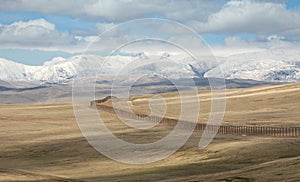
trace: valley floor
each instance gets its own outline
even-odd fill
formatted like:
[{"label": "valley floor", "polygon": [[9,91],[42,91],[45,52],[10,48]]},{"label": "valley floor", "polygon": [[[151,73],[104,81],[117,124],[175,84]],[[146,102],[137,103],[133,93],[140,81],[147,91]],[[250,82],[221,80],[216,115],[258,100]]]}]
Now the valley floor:
[{"label": "valley floor", "polygon": [[[141,181],[242,181],[300,181],[300,137],[292,137],[248,136],[225,134],[218,134],[210,145],[204,149],[197,148],[202,132],[195,131],[189,141],[174,154],[163,160],[154,163],[142,165],[129,165],[114,161],[102,155],[92,148],[81,133],[76,122],[72,103],[62,103],[60,104],[34,104],[0,105],[0,181],[10,182],[15,181]],[[261,125],[295,127],[300,127],[300,84],[295,84],[266,87],[227,90],[227,105],[223,124],[256,125]],[[101,115],[106,121],[107,126],[119,137],[125,140],[140,143],[146,143],[165,136],[173,128],[169,126],[159,126],[147,133],[129,128],[124,125],[117,124],[118,119],[114,114],[100,110]],[[200,122],[206,122],[210,106],[209,91],[200,91],[199,98],[203,101]],[[132,102],[134,109],[138,112],[146,112],[148,100],[151,96],[137,97]],[[160,94],[165,97],[171,108],[179,107],[175,93]],[[172,108],[167,114],[171,116],[177,116]]]}]

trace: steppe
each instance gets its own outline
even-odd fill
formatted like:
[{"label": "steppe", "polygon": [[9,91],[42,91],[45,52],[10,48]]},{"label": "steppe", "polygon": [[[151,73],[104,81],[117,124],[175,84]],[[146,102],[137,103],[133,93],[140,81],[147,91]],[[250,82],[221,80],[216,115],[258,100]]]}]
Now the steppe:
[{"label": "steppe", "polygon": [[[91,147],[80,131],[75,118],[72,103],[53,103],[49,104],[6,104],[0,105],[0,181],[10,182],[15,181],[143,181],[159,181],[163,182],[172,181],[294,181],[300,181],[300,137],[282,137],[226,134],[218,134],[210,145],[204,149],[198,149],[198,143],[202,132],[195,131],[187,143],[171,156],[163,160],[149,164],[141,165],[124,164],[110,159],[99,153]],[[226,90],[227,100],[224,119],[222,124],[235,125],[256,125],[280,127],[300,127],[300,84],[285,84],[287,85],[265,86]],[[120,122],[115,114],[103,111],[99,111],[106,124],[119,138],[137,143],[151,142],[163,137],[172,130],[172,126],[160,125],[153,129],[147,131],[130,128]],[[211,97],[210,92],[204,90],[199,92],[201,107],[199,122],[205,123],[209,117]],[[176,109],[180,104],[177,93],[170,92],[159,94],[165,99],[169,109],[167,117],[176,117]],[[148,102],[153,94],[131,98],[131,103],[135,111],[141,113],[148,112]],[[191,102],[196,99],[190,98]]]}]

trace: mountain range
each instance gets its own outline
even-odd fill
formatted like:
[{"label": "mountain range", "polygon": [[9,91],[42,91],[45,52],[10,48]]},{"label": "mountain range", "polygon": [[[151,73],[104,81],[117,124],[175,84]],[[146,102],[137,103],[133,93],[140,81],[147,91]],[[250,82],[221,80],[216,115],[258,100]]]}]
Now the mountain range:
[{"label": "mountain range", "polygon": [[[277,48],[267,50],[237,54],[229,56],[217,56],[216,58],[204,57],[199,60],[170,53],[163,53],[157,56],[158,61],[150,64],[141,63],[139,67],[137,65],[141,61],[147,62],[151,57],[146,52],[138,53],[131,55],[117,55],[107,58],[95,55],[80,55],[67,58],[58,57],[46,62],[41,66],[30,66],[14,62],[6,59],[0,58],[0,80],[9,82],[14,81],[38,82],[43,83],[63,83],[78,77],[90,77],[98,75],[114,76],[118,74],[126,74],[150,77],[173,78],[197,78],[210,77],[219,78],[223,74],[225,79],[248,79],[260,81],[271,81],[296,82],[300,80],[300,53],[295,50],[289,50]],[[130,64],[135,66],[129,68]]]}]

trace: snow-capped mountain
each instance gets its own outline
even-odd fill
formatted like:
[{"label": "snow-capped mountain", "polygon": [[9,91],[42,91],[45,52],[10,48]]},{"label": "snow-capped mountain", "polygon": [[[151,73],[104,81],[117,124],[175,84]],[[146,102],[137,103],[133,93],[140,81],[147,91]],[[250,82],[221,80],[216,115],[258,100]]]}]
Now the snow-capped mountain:
[{"label": "snow-capped mountain", "polygon": [[[120,73],[122,74],[122,70],[131,65],[139,65],[144,60],[144,66],[140,66],[134,69],[130,69],[125,73],[132,75],[140,75],[152,77],[172,78],[191,77],[198,77],[203,75],[207,66],[205,62],[198,62],[190,58],[181,59],[181,57],[172,57],[167,52],[157,57],[162,61],[148,64],[147,62],[149,58],[146,53],[138,53],[131,56],[123,56],[117,55],[106,58],[94,55],[89,55],[75,56],[67,59],[60,57],[54,58],[53,60],[45,62],[43,66],[29,66],[17,63],[4,59],[0,59],[1,71],[0,80],[13,81],[37,81],[53,83],[57,83],[69,80],[75,77],[91,77],[97,75],[111,75],[113,76]],[[214,64],[215,67],[217,64]]]},{"label": "snow-capped mountain", "polygon": [[[148,54],[143,52],[125,56],[117,55],[109,57],[108,58],[95,55],[85,55],[75,56],[68,58],[57,57],[50,61],[46,62],[41,66],[28,66],[4,59],[0,59],[0,80],[9,81],[33,81],[55,83],[59,83],[67,81],[77,77],[92,77],[96,75],[103,75],[114,76],[117,74],[125,74],[150,77],[172,78],[203,77],[221,77],[223,74],[225,79],[249,79],[263,81],[292,81],[290,82],[300,81],[300,53],[294,50],[274,49],[270,50],[244,53],[226,57],[219,57],[216,59],[202,56],[201,60],[195,60],[192,58],[165,52],[156,56],[159,61],[150,63],[146,62],[152,58]],[[223,70],[221,74],[219,67]],[[146,64],[141,63],[144,61]],[[133,68],[127,68],[131,66]]]},{"label": "snow-capped mountain", "polygon": [[17,63],[4,59],[0,58],[0,80],[9,81],[22,81],[26,80],[29,74],[40,68],[41,67],[29,66]]},{"label": "snow-capped mountain", "polygon": [[300,81],[300,55],[299,51],[292,50],[276,49],[271,49],[271,50],[256,52],[240,54],[224,58],[223,62],[220,66],[223,73],[220,73],[219,69],[214,68],[206,72],[204,76],[207,77],[217,77],[222,74],[228,79],[236,79],[234,78],[243,79],[249,79],[263,81],[276,81],[295,82]]},{"label": "snow-capped mountain", "polygon": [[75,56],[67,59],[59,57],[55,58],[51,61],[45,62],[43,66],[29,66],[18,63],[4,59],[0,59],[0,80],[9,81],[36,81],[53,83],[57,83],[69,80],[79,75],[83,77],[95,76],[97,74],[111,74],[117,71],[120,66],[124,65],[126,60],[130,60],[130,57],[116,56],[110,59],[110,62],[104,65],[103,69],[101,69],[103,63],[106,62],[103,57],[99,56],[91,55],[87,55],[83,56]]}]

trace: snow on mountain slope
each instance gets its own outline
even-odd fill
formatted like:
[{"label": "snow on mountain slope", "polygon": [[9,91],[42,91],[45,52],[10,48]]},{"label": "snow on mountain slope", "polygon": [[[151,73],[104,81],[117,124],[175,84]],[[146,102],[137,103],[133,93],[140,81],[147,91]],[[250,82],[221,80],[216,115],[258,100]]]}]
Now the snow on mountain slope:
[{"label": "snow on mountain slope", "polygon": [[[115,55],[107,58],[95,55],[85,55],[75,56],[68,58],[57,57],[50,61],[45,62],[43,66],[29,66],[17,63],[4,59],[0,59],[0,80],[9,81],[33,81],[55,83],[60,83],[76,77],[92,77],[96,75],[116,75],[130,63],[139,63],[133,61],[146,61],[152,58],[146,53],[138,53],[136,54],[123,56],[119,55]],[[271,50],[243,53],[225,57],[219,57],[220,62],[220,66],[226,79],[250,79],[262,81],[300,81],[300,54],[298,50],[272,49]],[[222,75],[217,67],[219,63],[214,58],[204,57],[199,60],[195,60],[190,57],[168,53],[163,53],[156,58],[162,60],[156,63],[148,64],[136,68],[130,71],[130,74],[148,77],[176,78],[199,77],[221,77]]]},{"label": "snow on mountain slope", "polygon": [[0,80],[11,81],[36,81],[53,83],[57,83],[65,81],[73,78],[78,76],[87,77],[94,76],[97,74],[114,74],[124,66],[131,58],[127,56],[115,56],[111,57],[108,61],[105,61],[103,57],[94,55],[85,55],[81,56],[75,56],[67,59],[59,57],[47,62],[45,62],[43,66],[29,66],[18,63],[4,59],[0,59]]},{"label": "snow on mountain slope", "polygon": [[[280,81],[295,82],[300,81],[300,53],[294,50],[274,49],[262,52],[246,53],[227,57],[224,62],[220,66],[223,71],[224,77],[228,79],[236,79],[234,78],[243,79],[249,79],[263,81]],[[205,73],[204,77],[219,77],[223,74],[217,69],[212,69]]]},{"label": "snow on mountain slope", "polygon": [[[299,66],[282,61],[263,59],[265,60],[259,60],[251,61],[245,64],[236,65],[232,67],[227,65],[229,64],[227,63],[221,65],[225,78],[229,79],[233,79],[237,78],[242,79],[247,79],[267,81],[299,81],[300,79],[300,70]],[[219,73],[214,70],[211,70],[204,75],[207,77],[218,77]]]},{"label": "snow on mountain slope", "polygon": [[61,58],[55,58],[51,61],[47,62],[41,67],[31,74],[28,78],[30,80],[37,80],[45,82],[56,83],[71,79],[77,76],[77,67],[80,61],[82,60],[86,60],[87,61],[82,62],[86,64],[81,64],[82,69],[83,69],[87,72],[94,72],[93,70],[97,69],[98,62],[102,60],[102,58],[97,56],[75,56],[67,59]]},{"label": "snow on mountain slope", "polygon": [[172,58],[171,56],[167,55],[164,53],[159,59],[161,59],[161,61],[146,65],[135,69],[130,72],[131,73],[135,75],[142,75],[150,77],[154,77],[171,78],[175,79],[184,78],[191,78],[196,77],[203,78],[204,73],[208,70],[216,66],[217,64],[216,60],[212,60],[208,58],[203,58],[203,60],[199,61],[195,60],[192,58],[188,57],[183,59],[181,58]]},{"label": "snow on mountain slope", "polygon": [[15,62],[0,58],[0,80],[9,81],[14,81],[19,80],[17,81],[22,81],[26,80],[27,76],[28,75],[35,71],[35,70],[39,68],[39,67],[23,65],[24,64],[15,63]]},{"label": "snow on mountain slope", "polygon": [[[3,60],[3,66],[1,66],[1,80],[20,81],[37,81],[53,83],[58,83],[77,77],[91,77],[97,75],[115,75],[124,68],[128,64],[133,61],[142,61],[147,62],[149,58],[146,53],[138,53],[131,56],[123,56],[117,55],[106,58],[100,56],[92,55],[75,56],[67,59],[60,57],[54,58],[53,60],[45,62],[43,66],[28,66],[6,60]],[[182,56],[172,56],[167,53],[165,53],[156,59],[161,59],[162,61],[158,63],[145,65],[136,69],[129,73],[137,76],[140,75],[151,77],[175,78],[190,77],[201,77],[210,66],[203,61],[201,63],[190,58],[182,59]]]}]

